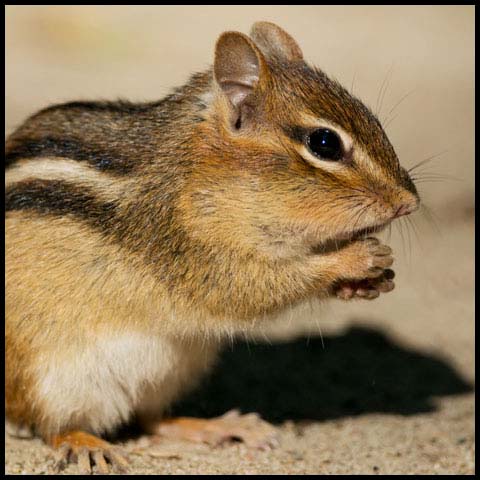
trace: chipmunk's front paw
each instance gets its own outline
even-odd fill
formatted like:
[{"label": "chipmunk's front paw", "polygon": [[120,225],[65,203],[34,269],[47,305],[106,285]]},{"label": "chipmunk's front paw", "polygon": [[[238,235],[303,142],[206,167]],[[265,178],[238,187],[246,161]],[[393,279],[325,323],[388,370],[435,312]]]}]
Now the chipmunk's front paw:
[{"label": "chipmunk's front paw", "polygon": [[358,298],[370,300],[377,298],[380,293],[386,293],[394,289],[395,285],[393,281],[394,273],[392,269],[385,269],[381,276],[373,279],[369,278],[359,281],[349,281],[339,282],[334,289],[334,293],[337,298],[344,300],[349,300],[354,298]]},{"label": "chipmunk's front paw", "polygon": [[392,252],[391,248],[383,244],[378,239],[371,237],[364,239],[355,241],[345,248],[344,269],[342,277],[347,280],[360,280],[380,278],[383,275],[385,270],[392,265],[393,261]]}]

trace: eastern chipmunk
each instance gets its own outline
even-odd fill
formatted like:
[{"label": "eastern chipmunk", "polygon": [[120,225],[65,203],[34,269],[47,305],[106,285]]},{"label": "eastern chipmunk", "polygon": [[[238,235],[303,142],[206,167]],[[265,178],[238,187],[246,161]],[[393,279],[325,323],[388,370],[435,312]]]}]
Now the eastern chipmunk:
[{"label": "eastern chipmunk", "polygon": [[124,102],[75,102],[48,107],[29,118],[6,140],[6,419],[16,433],[33,432],[75,459],[88,471],[91,459],[101,471],[109,471],[105,458],[126,467],[126,460],[108,443],[94,436],[111,432],[135,415],[152,425],[178,396],[193,385],[211,367],[224,340],[270,320],[289,307],[313,297],[372,298],[393,288],[391,249],[370,236],[397,218],[417,210],[420,200],[412,180],[400,163],[377,117],[361,102],[320,70],[307,65],[296,42],[275,24],[256,22],[249,36],[236,32],[224,32],[216,43],[213,69],[193,75],[189,82],[158,102],[139,104]]}]

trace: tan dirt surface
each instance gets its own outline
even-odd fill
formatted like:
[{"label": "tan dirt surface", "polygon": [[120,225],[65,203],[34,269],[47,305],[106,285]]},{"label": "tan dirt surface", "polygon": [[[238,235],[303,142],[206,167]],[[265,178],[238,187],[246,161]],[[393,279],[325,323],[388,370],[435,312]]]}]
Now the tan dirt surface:
[{"label": "tan dirt surface", "polygon": [[[132,474],[316,474],[322,473],[365,474],[474,474],[474,458],[474,6],[370,7],[335,6],[149,7],[6,7],[6,134],[38,109],[56,101],[103,98],[157,99],[212,62],[214,40],[224,30],[248,31],[253,21],[268,20],[279,24],[300,42],[306,58],[349,87],[372,108],[380,107],[380,116],[403,165],[409,167],[430,156],[436,157],[425,166],[425,175],[443,175],[418,184],[422,198],[434,219],[422,210],[399,222],[382,237],[395,251],[396,290],[371,302],[312,304],[291,311],[287,318],[254,341],[242,342],[227,350],[216,370],[199,389],[175,407],[175,413],[214,416],[236,407],[245,412],[255,411],[278,426],[282,445],[271,451],[252,452],[238,442],[218,447],[152,439],[131,433],[120,440],[129,454]],[[21,440],[6,436],[6,474],[43,474],[52,472],[51,450],[39,440]],[[74,464],[61,473],[76,473]]]}]

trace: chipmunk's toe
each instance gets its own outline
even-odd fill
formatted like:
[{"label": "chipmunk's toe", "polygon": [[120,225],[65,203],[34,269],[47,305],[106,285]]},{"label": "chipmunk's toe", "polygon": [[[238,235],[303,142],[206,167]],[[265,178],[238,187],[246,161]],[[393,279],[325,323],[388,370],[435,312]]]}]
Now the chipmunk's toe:
[{"label": "chipmunk's toe", "polygon": [[354,298],[358,298],[370,300],[377,298],[382,293],[386,293],[394,289],[395,285],[393,281],[394,273],[392,269],[385,269],[382,274],[382,275],[377,278],[369,278],[358,281],[348,281],[339,283],[335,288],[334,292],[337,298],[344,300],[349,300]]},{"label": "chipmunk's toe", "polygon": [[185,417],[166,419],[149,426],[147,430],[151,433],[166,437],[206,443],[213,446],[217,446],[233,440],[239,440],[249,447],[262,450],[274,448],[279,445],[279,435],[277,429],[267,422],[261,419],[258,414],[254,413],[243,415],[237,410],[231,410],[222,416],[210,419],[201,419]]},{"label": "chipmunk's toe", "polygon": [[61,471],[70,463],[77,463],[80,474],[92,474],[95,468],[98,473],[103,474],[108,474],[114,472],[126,472],[128,467],[128,463],[123,452],[120,449],[101,439],[85,432],[79,431],[74,431],[66,434],[54,436],[51,442],[53,446],[57,449],[55,455],[55,470],[57,473]]}]

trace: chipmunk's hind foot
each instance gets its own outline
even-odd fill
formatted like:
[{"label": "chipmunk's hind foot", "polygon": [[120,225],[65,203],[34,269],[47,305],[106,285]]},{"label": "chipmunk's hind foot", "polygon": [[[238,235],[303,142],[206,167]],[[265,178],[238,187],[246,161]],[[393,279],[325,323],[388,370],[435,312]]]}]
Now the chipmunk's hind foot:
[{"label": "chipmunk's hind foot", "polygon": [[79,474],[92,474],[95,466],[98,473],[103,474],[108,474],[114,471],[119,472],[126,472],[129,465],[123,453],[120,449],[101,439],[88,433],[81,431],[73,431],[65,434],[57,435],[53,436],[50,442],[53,447],[57,450],[55,456],[55,469],[57,473],[62,470],[70,463],[78,463]]},{"label": "chipmunk's hind foot", "polygon": [[238,440],[244,443],[248,447],[264,450],[273,448],[279,445],[278,432],[275,427],[260,418],[258,414],[252,413],[243,415],[237,410],[232,410],[221,416],[209,419],[202,419],[187,417],[181,417],[162,420],[145,426],[148,432],[159,436],[201,442],[216,446],[232,440]]}]

